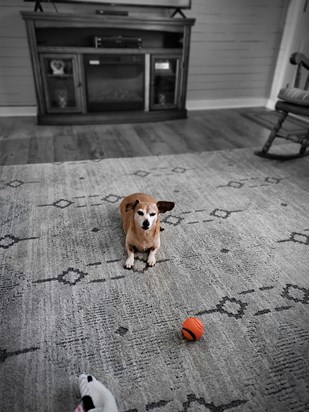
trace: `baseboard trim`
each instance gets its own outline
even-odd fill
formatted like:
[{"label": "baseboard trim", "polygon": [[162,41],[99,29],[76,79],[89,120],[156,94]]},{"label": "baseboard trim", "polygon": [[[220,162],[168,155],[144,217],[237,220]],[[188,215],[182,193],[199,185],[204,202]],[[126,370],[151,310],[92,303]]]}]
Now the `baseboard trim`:
[{"label": "baseboard trim", "polygon": [[275,105],[277,101],[277,100],[268,99],[265,105],[266,108],[272,110],[276,109],[275,108]]},{"label": "baseboard trim", "polygon": [[11,106],[7,107],[1,106],[0,109],[0,117],[6,117],[25,116],[36,116],[37,114],[37,107],[35,106]]},{"label": "baseboard trim", "polygon": [[199,110],[220,109],[238,108],[245,107],[265,107],[267,103],[268,98],[259,98],[255,99],[249,98],[241,98],[237,99],[226,99],[204,100],[187,100],[187,110]]},{"label": "baseboard trim", "polygon": [[[238,99],[226,99],[204,100],[187,100],[187,109],[192,111],[197,110],[222,109],[236,108],[247,107],[269,107],[269,100],[266,98],[260,98],[256,99],[248,98],[242,98]],[[0,109],[0,117],[28,116],[37,116],[37,106],[22,106],[6,107],[2,106]]]}]

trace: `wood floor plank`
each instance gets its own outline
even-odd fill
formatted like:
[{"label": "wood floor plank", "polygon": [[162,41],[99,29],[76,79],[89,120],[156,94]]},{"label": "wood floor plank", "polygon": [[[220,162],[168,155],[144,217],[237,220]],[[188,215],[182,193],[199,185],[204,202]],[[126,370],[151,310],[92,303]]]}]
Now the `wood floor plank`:
[{"label": "wood floor plank", "polygon": [[62,131],[61,128],[54,136],[54,157],[56,162],[72,161],[79,160],[84,160],[81,158],[87,155],[81,156],[81,151],[79,146],[79,142],[77,142],[76,136],[74,136],[71,126],[65,126]]},{"label": "wood floor plank", "polygon": [[0,154],[1,152],[0,159],[1,165],[20,164],[27,164],[28,160],[29,147],[29,143],[30,143],[29,139],[7,139],[9,140],[2,141],[0,146],[1,148]]},{"label": "wood floor plank", "polygon": [[55,161],[54,154],[54,141],[53,136],[42,136],[41,134],[35,133],[37,134],[29,139],[29,147],[27,163],[29,164],[34,163],[51,163]]},{"label": "wood floor plank", "polygon": [[241,114],[247,109],[224,109],[220,110],[205,110],[188,112],[188,118],[170,121],[132,124],[55,126],[37,125],[35,117],[0,117],[0,165],[31,163],[44,163],[93,159],[163,155],[203,151],[221,150],[245,147],[260,147],[265,141],[269,133],[268,129],[255,123]]}]

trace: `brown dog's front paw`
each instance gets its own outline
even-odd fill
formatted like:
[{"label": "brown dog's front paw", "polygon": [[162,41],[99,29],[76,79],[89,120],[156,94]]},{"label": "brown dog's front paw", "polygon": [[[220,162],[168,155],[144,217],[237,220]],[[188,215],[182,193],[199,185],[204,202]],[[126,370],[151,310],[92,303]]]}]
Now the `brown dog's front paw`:
[{"label": "brown dog's front paw", "polygon": [[124,267],[127,269],[131,269],[134,265],[134,258],[132,259],[133,258],[128,258],[125,263]]},{"label": "brown dog's front paw", "polygon": [[148,266],[152,267],[156,264],[156,260],[155,257],[149,257],[147,261]]}]

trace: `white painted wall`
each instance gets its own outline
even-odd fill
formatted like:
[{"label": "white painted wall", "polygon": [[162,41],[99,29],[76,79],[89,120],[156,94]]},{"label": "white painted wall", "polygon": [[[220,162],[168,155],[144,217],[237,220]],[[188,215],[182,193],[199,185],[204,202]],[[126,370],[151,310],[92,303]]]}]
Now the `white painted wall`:
[{"label": "white painted wall", "polygon": [[302,52],[308,56],[309,56],[309,0],[291,0],[288,6],[287,15],[278,55],[272,86],[267,106],[268,108],[273,109],[277,100],[277,96],[280,89],[284,87],[292,86],[295,79],[295,66],[291,65],[289,61],[291,54],[295,52]]},{"label": "white painted wall", "polygon": [[267,102],[270,92],[288,5],[288,0],[193,0],[193,9],[189,14],[197,18],[196,25],[193,31],[188,90],[188,108],[207,108],[258,106],[265,106]]}]

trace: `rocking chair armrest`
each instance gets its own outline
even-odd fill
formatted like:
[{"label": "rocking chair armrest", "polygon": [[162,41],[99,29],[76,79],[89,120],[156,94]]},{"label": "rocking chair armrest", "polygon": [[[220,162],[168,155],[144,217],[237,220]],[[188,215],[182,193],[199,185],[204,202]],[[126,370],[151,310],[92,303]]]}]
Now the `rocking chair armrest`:
[{"label": "rocking chair armrest", "polygon": [[297,52],[295,53],[293,53],[290,58],[290,63],[296,65],[302,63],[304,67],[308,70],[309,70],[309,58],[305,55],[303,53]]}]

